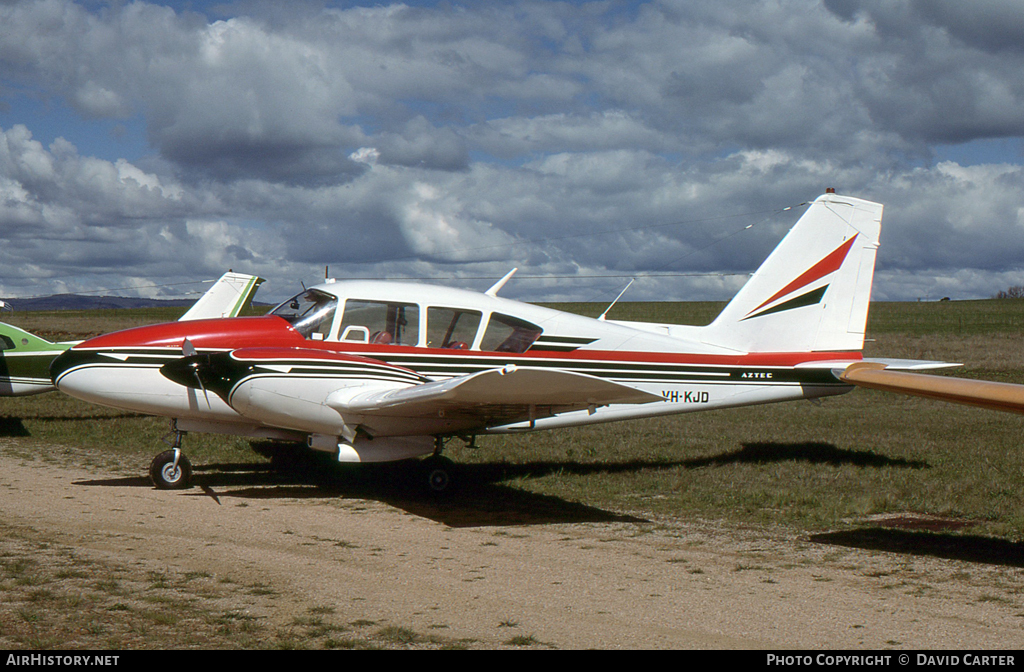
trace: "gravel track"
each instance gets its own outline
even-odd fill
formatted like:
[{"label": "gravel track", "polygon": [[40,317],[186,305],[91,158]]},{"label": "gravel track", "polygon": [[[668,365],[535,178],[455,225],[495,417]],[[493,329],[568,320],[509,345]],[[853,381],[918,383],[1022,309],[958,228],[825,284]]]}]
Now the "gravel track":
[{"label": "gravel track", "polygon": [[[620,515],[562,502],[560,516],[488,511],[476,516],[445,503],[386,501],[327,493],[315,487],[245,482],[198,487],[185,491],[157,491],[143,478],[107,478],[92,472],[0,455],[0,509],[5,522],[30,527],[79,552],[114,561],[229,577],[234,581],[272,586],[278,597],[253,607],[269,624],[284,626],[314,606],[330,608],[343,619],[393,623],[420,633],[436,632],[479,648],[500,648],[517,636],[537,646],[558,648],[881,649],[1017,649],[1024,640],[1024,570],[1010,562],[973,562],[823,543],[784,530],[738,529],[707,522],[645,518],[642,514]],[[545,511],[560,504],[544,501]]]}]

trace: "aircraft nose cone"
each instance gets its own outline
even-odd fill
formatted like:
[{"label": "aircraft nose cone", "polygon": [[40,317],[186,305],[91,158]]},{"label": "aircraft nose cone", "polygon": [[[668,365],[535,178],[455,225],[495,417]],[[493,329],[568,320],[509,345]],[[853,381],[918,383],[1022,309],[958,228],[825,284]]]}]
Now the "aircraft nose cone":
[{"label": "aircraft nose cone", "polygon": [[103,404],[105,400],[101,395],[97,395],[92,377],[89,373],[89,361],[95,359],[95,353],[77,351],[70,349],[54,358],[50,365],[50,377],[55,387],[62,392],[70,396],[91,402]]},{"label": "aircraft nose cone", "polygon": [[107,390],[110,386],[109,381],[103,380],[103,384],[98,384],[104,370],[102,366],[102,357],[93,352],[76,350],[72,348],[57,356],[50,364],[50,377],[55,387],[65,394],[94,403],[104,404]]},{"label": "aircraft nose cone", "polygon": [[180,417],[194,410],[195,394],[164,377],[149,358],[142,357],[134,362],[128,353],[87,349],[77,350],[73,348],[54,359],[51,365],[51,378],[57,389],[68,395],[87,402],[147,414]]},{"label": "aircraft nose cone", "polygon": [[78,352],[71,348],[62,353],[53,359],[49,367],[49,372],[51,380],[56,386],[59,379],[70,370],[84,362],[83,353]]}]

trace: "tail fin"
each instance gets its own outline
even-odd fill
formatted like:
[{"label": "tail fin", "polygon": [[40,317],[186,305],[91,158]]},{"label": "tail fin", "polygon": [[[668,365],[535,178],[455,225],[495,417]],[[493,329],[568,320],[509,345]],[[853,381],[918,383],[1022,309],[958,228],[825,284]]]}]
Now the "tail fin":
[{"label": "tail fin", "polygon": [[828,193],[817,198],[756,272],[702,335],[705,342],[744,352],[858,351],[862,350],[883,206],[869,201]]},{"label": "tail fin", "polygon": [[229,271],[222,276],[185,314],[180,317],[179,321],[229,317],[235,317],[250,304],[257,289],[264,280],[258,277]]}]

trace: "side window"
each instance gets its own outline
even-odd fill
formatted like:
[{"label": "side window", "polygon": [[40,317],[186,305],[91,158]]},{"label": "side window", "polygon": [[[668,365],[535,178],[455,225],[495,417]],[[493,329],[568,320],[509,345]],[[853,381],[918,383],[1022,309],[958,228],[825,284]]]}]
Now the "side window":
[{"label": "side window", "polygon": [[14,341],[9,337],[5,335],[0,335],[0,351],[5,350],[12,350],[16,348]]},{"label": "side window", "polygon": [[419,340],[419,311],[417,305],[388,302],[376,302],[350,299],[346,301],[340,332],[340,340],[372,343],[375,344],[416,346]]},{"label": "side window", "polygon": [[427,311],[427,347],[454,349],[469,349],[474,342],[481,320],[482,314],[478,311],[440,307],[430,307]]},{"label": "side window", "polygon": [[490,318],[480,346],[481,350],[490,351],[520,353],[525,352],[542,333],[542,329],[534,324],[510,316],[494,313]]}]

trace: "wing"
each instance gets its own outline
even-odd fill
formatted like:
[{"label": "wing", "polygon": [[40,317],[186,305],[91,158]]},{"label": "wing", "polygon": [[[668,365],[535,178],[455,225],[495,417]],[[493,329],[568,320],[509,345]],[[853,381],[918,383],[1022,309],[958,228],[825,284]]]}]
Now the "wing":
[{"label": "wing", "polygon": [[337,413],[346,424],[361,425],[372,419],[439,420],[447,427],[474,428],[540,418],[568,411],[590,409],[609,404],[632,404],[662,401],[664,397],[584,374],[558,370],[507,365],[441,381],[430,381],[414,371],[360,356],[301,348],[248,348],[228,352],[196,354],[177,359],[159,368],[164,377],[187,387],[213,392],[243,415],[301,430],[304,417],[323,427],[325,420],[321,413],[325,408]]},{"label": "wing", "polygon": [[918,396],[944,401],[1009,412],[1024,413],[1024,385],[955,378],[908,372],[887,370],[884,364],[866,362],[849,365],[839,376],[840,380],[857,386]]},{"label": "wing", "polygon": [[214,318],[233,317],[237,316],[245,306],[251,302],[252,298],[259,286],[264,280],[256,276],[241,274],[229,271],[222,276],[178,321],[185,321]]},{"label": "wing", "polygon": [[482,424],[504,423],[514,419],[547,417],[554,414],[612,404],[636,404],[662,401],[664,397],[588,375],[559,370],[524,367],[507,366],[440,381],[389,390],[368,392],[341,390],[327,397],[327,405],[344,415],[408,417],[436,417],[440,414],[477,417]]}]

